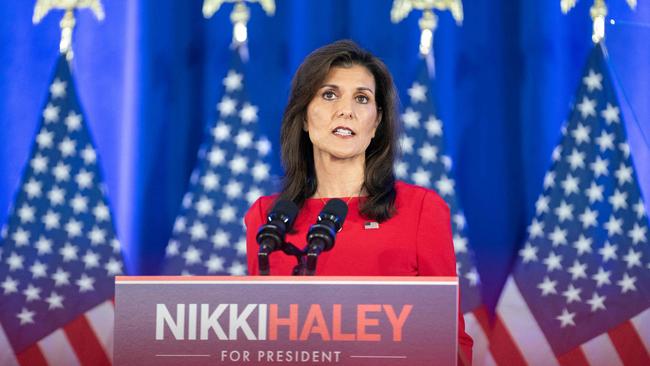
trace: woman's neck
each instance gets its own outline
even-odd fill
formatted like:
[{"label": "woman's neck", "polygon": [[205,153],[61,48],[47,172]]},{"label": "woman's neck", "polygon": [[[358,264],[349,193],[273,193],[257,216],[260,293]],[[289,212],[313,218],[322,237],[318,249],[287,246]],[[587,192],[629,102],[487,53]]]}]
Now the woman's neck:
[{"label": "woman's neck", "polygon": [[339,159],[328,157],[316,157],[314,162],[318,185],[314,198],[348,197],[359,196],[365,194],[362,190],[364,179],[364,171],[365,157],[361,156],[360,158],[348,159]]}]

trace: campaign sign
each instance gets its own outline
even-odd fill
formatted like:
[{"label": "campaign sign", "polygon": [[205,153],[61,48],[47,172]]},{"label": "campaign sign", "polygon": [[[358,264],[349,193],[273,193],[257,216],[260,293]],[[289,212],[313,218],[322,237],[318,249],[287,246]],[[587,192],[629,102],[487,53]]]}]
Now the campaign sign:
[{"label": "campaign sign", "polygon": [[143,277],[118,276],[116,280],[115,365],[271,365],[275,364],[326,365],[455,365],[457,358],[457,309],[458,287],[457,279],[452,277],[193,277],[186,276]]}]

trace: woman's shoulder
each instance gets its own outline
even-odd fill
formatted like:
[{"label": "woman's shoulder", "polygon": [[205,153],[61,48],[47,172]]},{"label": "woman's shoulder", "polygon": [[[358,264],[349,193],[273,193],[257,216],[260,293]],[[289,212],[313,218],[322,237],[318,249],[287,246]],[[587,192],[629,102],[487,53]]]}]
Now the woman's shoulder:
[{"label": "woman's shoulder", "polygon": [[448,205],[435,190],[398,180],[395,184],[395,187],[397,195],[397,200],[403,203],[411,203],[422,202],[422,205],[429,205],[440,206],[448,210]]},{"label": "woman's shoulder", "polygon": [[274,195],[261,196],[256,200],[252,204],[247,211],[245,215],[245,221],[256,220],[261,220],[265,217],[267,212],[277,198],[278,194],[272,194]]},{"label": "woman's shoulder", "polygon": [[261,196],[251,205],[250,209],[256,209],[266,210],[274,203],[278,196],[277,192],[276,194]]}]

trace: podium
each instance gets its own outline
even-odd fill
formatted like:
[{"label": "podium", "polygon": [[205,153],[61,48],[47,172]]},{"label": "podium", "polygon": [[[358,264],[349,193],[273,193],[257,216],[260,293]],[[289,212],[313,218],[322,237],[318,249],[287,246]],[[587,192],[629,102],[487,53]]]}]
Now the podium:
[{"label": "podium", "polygon": [[457,360],[457,311],[458,283],[456,277],[290,277],[168,276],[146,277],[117,276],[116,281],[116,305],[114,359],[115,365],[316,365],[455,365]]}]

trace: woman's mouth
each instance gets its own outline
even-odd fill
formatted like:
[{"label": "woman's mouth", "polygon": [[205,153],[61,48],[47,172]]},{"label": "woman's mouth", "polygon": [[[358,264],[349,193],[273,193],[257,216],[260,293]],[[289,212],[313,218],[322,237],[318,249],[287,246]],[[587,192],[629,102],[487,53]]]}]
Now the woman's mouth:
[{"label": "woman's mouth", "polygon": [[339,127],[341,126],[337,127],[332,131],[335,135],[347,137],[348,136],[352,136],[356,134],[350,129],[345,127]]}]

